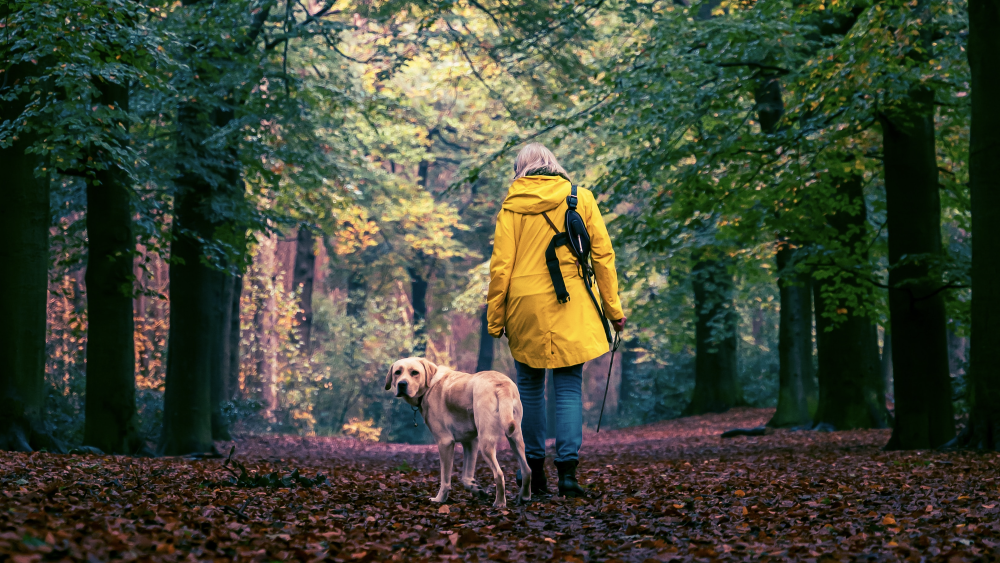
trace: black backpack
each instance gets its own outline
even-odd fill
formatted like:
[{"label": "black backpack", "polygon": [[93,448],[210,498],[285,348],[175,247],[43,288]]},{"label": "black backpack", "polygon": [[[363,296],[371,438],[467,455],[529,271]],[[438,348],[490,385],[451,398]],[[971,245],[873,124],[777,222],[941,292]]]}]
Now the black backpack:
[{"label": "black backpack", "polygon": [[591,240],[584,221],[577,211],[578,200],[577,193],[577,186],[572,185],[570,195],[566,197],[568,207],[565,217],[566,232],[560,232],[548,216],[543,212],[543,216],[555,233],[545,253],[546,263],[556,294],[558,302],[562,305],[571,299],[565,285],[556,251],[559,246],[567,245],[576,259],[588,293],[601,319],[608,342],[612,342],[611,333],[609,323],[592,289],[594,273],[591,261]]}]

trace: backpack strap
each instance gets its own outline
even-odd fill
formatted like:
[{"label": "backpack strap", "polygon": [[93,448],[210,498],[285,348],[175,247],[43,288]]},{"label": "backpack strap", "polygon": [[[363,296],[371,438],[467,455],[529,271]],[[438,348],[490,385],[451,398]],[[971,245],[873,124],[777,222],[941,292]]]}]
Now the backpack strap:
[{"label": "backpack strap", "polygon": [[565,245],[569,243],[568,233],[558,233],[552,239],[545,252],[546,264],[552,282],[556,293],[557,299],[560,304],[568,302],[570,299],[560,268],[560,263],[556,253],[557,247]]},{"label": "backpack strap", "polygon": [[570,210],[575,210],[578,204],[577,187],[576,185],[571,185],[571,194],[567,198],[567,204]]},{"label": "backpack strap", "polygon": [[552,229],[556,234],[560,233],[559,229],[555,226],[553,221],[549,218],[545,212],[542,212],[541,214]]}]

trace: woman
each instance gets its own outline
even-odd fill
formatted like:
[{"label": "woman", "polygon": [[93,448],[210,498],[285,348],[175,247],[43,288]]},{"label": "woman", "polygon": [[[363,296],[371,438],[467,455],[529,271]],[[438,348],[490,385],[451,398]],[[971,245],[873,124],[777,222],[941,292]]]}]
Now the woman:
[{"label": "woman", "polygon": [[[558,246],[556,253],[570,300],[559,304],[545,258],[545,252],[554,235],[565,230],[565,218],[571,187],[567,174],[550,151],[537,142],[524,147],[516,156],[514,178],[497,219],[488,293],[488,331],[495,339],[507,334],[517,370],[517,382],[524,410],[522,425],[528,463],[532,472],[532,494],[548,492],[544,469],[546,429],[544,394],[545,368],[553,370],[556,409],[556,465],[558,473],[558,491],[565,496],[584,496],[585,492],[576,479],[579,449],[582,443],[582,364],[609,352],[609,346],[600,315],[589,295],[575,257],[567,246]],[[585,223],[591,239],[594,271],[605,314],[619,333],[626,322],[618,295],[618,284],[611,241],[594,197],[589,190],[578,188],[578,211]]]}]

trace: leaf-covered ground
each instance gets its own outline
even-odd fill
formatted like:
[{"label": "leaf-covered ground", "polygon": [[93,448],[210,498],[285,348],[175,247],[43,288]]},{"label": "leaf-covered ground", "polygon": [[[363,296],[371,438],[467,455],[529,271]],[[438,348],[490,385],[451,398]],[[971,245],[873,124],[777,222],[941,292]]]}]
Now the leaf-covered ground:
[{"label": "leaf-covered ground", "polygon": [[[719,439],[723,429],[763,425],[771,411],[748,409],[586,436],[581,477],[594,493],[591,500],[552,499],[522,507],[514,506],[513,460],[508,450],[501,456],[508,478],[508,510],[498,511],[458,487],[445,507],[427,501],[437,488],[437,452],[432,447],[371,444],[340,439],[256,438],[236,442],[237,456],[254,476],[279,472],[271,486],[246,488],[225,485],[233,477],[220,460],[163,459],[0,453],[0,552],[14,561],[63,560],[228,560],[437,561],[451,559],[508,561],[833,560],[991,561],[1000,558],[1000,454],[880,451],[888,436],[886,430],[827,433],[779,431],[766,436]],[[491,482],[485,466],[480,462],[478,481]],[[327,482],[306,487],[319,473]],[[301,473],[297,482],[288,477],[295,468]]]}]

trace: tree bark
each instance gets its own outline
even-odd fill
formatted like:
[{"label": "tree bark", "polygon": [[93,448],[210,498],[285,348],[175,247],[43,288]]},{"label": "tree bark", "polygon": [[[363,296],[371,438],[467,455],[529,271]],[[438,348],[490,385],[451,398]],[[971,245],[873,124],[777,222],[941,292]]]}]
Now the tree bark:
[{"label": "tree bark", "polygon": [[[767,425],[775,427],[809,426],[816,411],[817,393],[813,364],[812,319],[810,282],[808,277],[794,271],[793,252],[786,241],[777,254],[777,259],[780,308],[779,323],[779,394],[776,412]],[[784,111],[781,86],[777,76],[767,76],[755,91],[755,103],[762,133],[771,134],[776,130]]]},{"label": "tree bark", "polygon": [[627,420],[634,411],[636,397],[640,380],[639,360],[644,354],[638,338],[633,337],[621,344],[621,371],[618,395],[618,403],[616,412],[617,426],[619,427],[629,422],[645,422],[645,420],[637,421]]},{"label": "tree bark", "polygon": [[223,372],[226,379],[225,391],[227,400],[232,400],[241,395],[240,383],[241,357],[241,301],[243,289],[243,273],[233,276],[232,280],[233,286],[231,309],[229,315],[229,334],[228,361]]},{"label": "tree bark", "polygon": [[277,338],[276,334],[277,306],[274,295],[275,271],[277,267],[276,251],[277,239],[272,233],[266,240],[262,241],[257,260],[262,276],[269,276],[271,281],[270,286],[263,280],[264,286],[259,288],[258,293],[264,295],[263,300],[257,304],[257,315],[254,323],[257,333],[258,356],[256,373],[259,379],[261,401],[262,401],[269,419],[278,408],[277,383]]},{"label": "tree bark", "polygon": [[737,321],[734,299],[735,290],[732,277],[725,262],[704,258],[697,261],[692,272],[697,320],[695,334],[696,340],[695,387],[691,402],[684,411],[684,416],[723,412],[733,407],[744,404],[742,390],[737,379]]},{"label": "tree bark", "polygon": [[[831,329],[832,322],[821,314],[816,315],[817,345],[819,368],[817,373],[819,386],[818,405],[814,420],[817,425],[826,424],[837,430],[846,430],[864,428],[884,428],[888,426],[877,345],[877,335],[875,327],[868,318],[848,313],[847,318]],[[824,310],[824,282],[817,281],[813,289],[817,313]]]},{"label": "tree bark", "polygon": [[[106,453],[135,454],[147,448],[140,432],[135,402],[135,357],[133,297],[133,258],[135,251],[128,176],[119,169],[113,167],[96,171],[94,178],[87,182],[87,212],[88,260],[86,274],[88,316],[84,444],[98,448]],[[103,94],[102,103],[128,109],[128,86],[103,82],[99,85]],[[127,144],[124,134],[120,141]]]},{"label": "tree bark", "polygon": [[[49,205],[49,178],[35,176],[35,170],[41,163],[40,156],[24,152],[37,140],[34,134],[26,133],[6,148],[0,148],[0,202],[0,264],[4,268],[0,280],[0,410],[0,450],[26,451],[54,445],[44,424],[44,380],[50,212]],[[11,85],[38,78],[39,71],[36,65],[23,63],[8,67],[0,84]],[[0,102],[0,121],[17,119],[25,107],[26,99]],[[2,6],[0,14],[4,14],[11,7]],[[0,93],[6,94],[7,88],[0,88]]]},{"label": "tree bark", "polygon": [[[833,308],[840,311],[837,324],[824,315],[830,294],[837,291],[836,285],[828,280],[815,280],[813,285],[818,361],[818,403],[814,421],[817,425],[826,424],[837,430],[864,428],[885,428],[888,424],[879,358],[876,326],[866,317],[851,309],[852,303],[838,301]],[[847,210],[839,210],[828,215],[827,222],[837,233],[844,246],[854,252],[861,247],[867,223],[861,176],[853,175],[837,183],[837,196],[859,211],[853,215]],[[861,256],[858,262],[867,264],[867,256]]]},{"label": "tree bark", "polygon": [[212,228],[202,211],[205,199],[210,195],[211,187],[202,181],[189,177],[180,182],[182,191],[176,198],[170,268],[170,323],[163,417],[164,425],[160,448],[162,455],[214,452],[212,425],[212,396],[213,371],[220,368],[219,362],[214,361],[219,350],[219,333],[223,317],[221,304],[224,299],[224,274],[202,262],[204,248],[192,232],[206,239],[212,237]]},{"label": "tree bark", "polygon": [[880,363],[883,384],[886,390],[889,390],[893,384],[892,357],[892,334],[888,331],[884,331],[883,344]]},{"label": "tree bark", "polygon": [[882,116],[889,257],[889,306],[894,345],[893,363],[895,410],[895,428],[888,447],[892,449],[927,449],[939,446],[953,439],[955,427],[951,393],[946,329],[947,317],[941,287],[943,283],[932,271],[933,261],[941,256],[940,207],[938,176],[935,147],[933,92],[927,88],[912,93],[912,111],[898,112]]},{"label": "tree bark", "polygon": [[347,289],[348,297],[348,302],[346,306],[346,315],[358,322],[363,321],[363,315],[365,308],[367,293],[367,285],[364,276],[361,272],[351,271],[348,277]]},{"label": "tree bark", "polygon": [[777,261],[779,272],[780,313],[779,322],[779,392],[777,410],[767,426],[778,427],[809,426],[816,412],[817,402],[817,385],[815,381],[813,362],[812,319],[810,282],[808,277],[794,272],[793,250],[786,246],[777,252]]},{"label": "tree bark", "polygon": [[479,372],[492,370],[494,358],[494,339],[489,333],[488,329],[487,312],[485,307],[481,314],[480,339],[476,371]]},{"label": "tree bark", "polygon": [[312,231],[305,225],[300,225],[297,236],[296,252],[293,270],[293,288],[301,288],[300,311],[296,316],[298,323],[297,337],[304,352],[308,357],[311,347],[311,331],[313,318],[312,299],[316,257],[314,249],[314,239]]},{"label": "tree bark", "polygon": [[427,313],[427,309],[426,298],[428,286],[428,281],[422,272],[415,268],[409,268],[408,271],[411,281],[411,303],[413,310],[413,323],[415,327],[414,334],[414,343],[413,356],[422,356],[426,353],[427,345],[427,329],[426,325]]},{"label": "tree bark", "polygon": [[971,117],[970,180],[973,237],[972,242],[972,329],[969,378],[971,383],[969,396],[972,407],[968,426],[962,436],[962,443],[977,449],[1000,450],[1000,326],[1000,109],[996,106],[1000,95],[1000,3],[996,0],[969,0],[968,58],[971,69]]},{"label": "tree bark", "polygon": [[231,357],[230,347],[231,343],[230,332],[232,328],[232,305],[236,282],[236,276],[221,271],[218,280],[221,286],[219,303],[213,304],[213,314],[219,317],[218,323],[219,329],[216,334],[206,335],[211,341],[213,348],[211,352],[210,391],[212,435],[213,440],[230,440],[229,421],[225,413],[225,404],[232,399],[227,386],[229,374]]},{"label": "tree bark", "polygon": [[232,110],[210,109],[196,103],[182,105],[178,113],[178,150],[184,161],[176,187],[170,271],[170,326],[164,402],[164,427],[159,450],[166,455],[214,452],[213,436],[228,436],[219,417],[220,391],[224,377],[222,370],[227,352],[229,321],[232,304],[226,291],[232,257],[217,255],[215,264],[209,264],[204,241],[223,239],[235,246],[244,240],[233,220],[218,216],[213,204],[222,201],[232,207],[243,196],[239,186],[240,174],[235,149],[229,148],[221,163],[213,162],[207,168],[213,179],[204,176],[204,171],[188,162],[203,158],[203,143],[217,128],[226,126],[233,118]]}]

